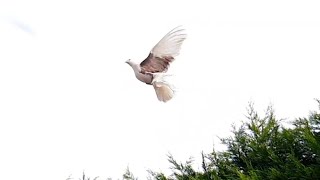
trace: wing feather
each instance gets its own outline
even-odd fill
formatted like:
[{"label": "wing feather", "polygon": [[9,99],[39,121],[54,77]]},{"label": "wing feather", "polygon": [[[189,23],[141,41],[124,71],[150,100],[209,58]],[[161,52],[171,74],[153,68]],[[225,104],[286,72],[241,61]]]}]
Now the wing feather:
[{"label": "wing feather", "polygon": [[166,72],[170,65],[170,63],[174,61],[176,56],[178,56],[183,42],[186,38],[186,34],[183,32],[186,31],[180,27],[182,26],[178,26],[169,32],[154,46],[150,52],[148,57],[143,61],[140,64],[142,74],[143,73],[147,72],[151,73]]},{"label": "wing feather", "polygon": [[166,72],[169,67],[171,62],[175,59],[171,57],[164,57],[162,58],[154,56],[151,52],[148,57],[142,62],[141,62],[140,66],[142,74],[143,73],[153,73]]},{"label": "wing feather", "polygon": [[180,27],[182,26],[179,26],[173,29],[169,32],[152,48],[151,52],[154,56],[159,57],[174,57],[178,56],[183,42],[186,38],[187,34],[186,36],[185,30]]}]

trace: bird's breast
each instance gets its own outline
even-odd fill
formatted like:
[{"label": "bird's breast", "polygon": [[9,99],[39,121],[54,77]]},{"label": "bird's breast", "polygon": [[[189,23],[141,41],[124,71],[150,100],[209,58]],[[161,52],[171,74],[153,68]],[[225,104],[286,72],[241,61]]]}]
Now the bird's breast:
[{"label": "bird's breast", "polygon": [[141,81],[148,84],[151,84],[152,80],[152,76],[151,75],[143,74],[139,72],[138,72],[136,73],[135,74],[136,78]]}]

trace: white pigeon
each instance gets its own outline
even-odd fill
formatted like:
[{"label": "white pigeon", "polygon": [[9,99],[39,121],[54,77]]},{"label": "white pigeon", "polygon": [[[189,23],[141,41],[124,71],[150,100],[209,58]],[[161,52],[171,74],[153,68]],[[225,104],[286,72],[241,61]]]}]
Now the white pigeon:
[{"label": "white pigeon", "polygon": [[187,36],[184,32],[185,30],[178,26],[167,33],[152,49],[149,54],[147,58],[139,64],[133,62],[129,60],[126,61],[132,68],[134,72],[137,79],[149,85],[153,85],[158,99],[159,101],[166,102],[170,100],[174,96],[174,92],[173,85],[166,81],[167,74],[166,73],[170,65],[175,59],[176,56],[178,56],[183,42]]}]

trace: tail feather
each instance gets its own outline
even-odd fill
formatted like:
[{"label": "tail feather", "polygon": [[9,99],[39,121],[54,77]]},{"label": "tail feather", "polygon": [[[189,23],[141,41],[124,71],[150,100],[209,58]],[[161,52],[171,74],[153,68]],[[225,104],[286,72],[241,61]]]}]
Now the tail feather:
[{"label": "tail feather", "polygon": [[165,75],[163,74],[155,74],[154,77],[153,83],[152,83],[156,93],[157,97],[159,101],[166,102],[172,99],[174,95],[175,91],[174,90],[173,85],[169,84],[168,82],[164,80]]}]

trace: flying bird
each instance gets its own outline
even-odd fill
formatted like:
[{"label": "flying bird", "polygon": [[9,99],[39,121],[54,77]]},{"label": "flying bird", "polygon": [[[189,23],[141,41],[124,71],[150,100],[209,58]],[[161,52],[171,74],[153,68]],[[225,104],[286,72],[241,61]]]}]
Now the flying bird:
[{"label": "flying bird", "polygon": [[169,83],[165,78],[170,75],[166,73],[170,65],[175,59],[175,57],[179,55],[182,43],[183,43],[187,36],[184,29],[182,29],[180,25],[170,31],[153,47],[149,53],[148,57],[139,64],[132,61],[130,59],[125,62],[132,67],[136,78],[142,82],[153,86],[155,90],[157,97],[159,101],[166,102],[173,98],[174,94],[174,89],[173,85]]}]

